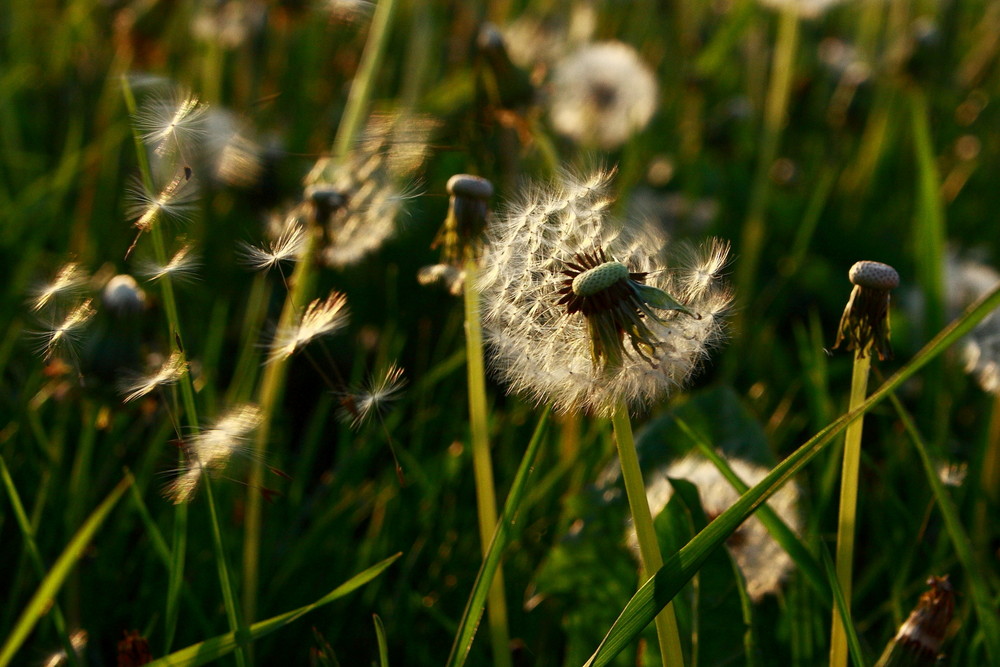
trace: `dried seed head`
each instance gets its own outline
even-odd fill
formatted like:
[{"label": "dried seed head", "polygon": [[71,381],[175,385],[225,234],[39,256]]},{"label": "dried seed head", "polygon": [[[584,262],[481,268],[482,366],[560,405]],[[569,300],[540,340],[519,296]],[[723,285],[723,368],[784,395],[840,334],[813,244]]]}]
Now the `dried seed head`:
[{"label": "dried seed head", "polygon": [[926,583],[931,589],[922,594],[918,603],[885,650],[877,665],[936,665],[939,652],[954,611],[954,590],[947,575],[939,577],[931,576]]},{"label": "dried seed head", "polygon": [[894,289],[899,286],[899,275],[895,269],[884,263],[873,261],[859,261],[854,264],[849,271],[849,278],[853,285],[869,289],[887,291]]},{"label": "dried seed head", "polygon": [[477,176],[465,174],[456,174],[450,178],[446,186],[449,194],[454,197],[463,197],[484,200],[488,200],[493,194],[494,190],[491,182],[484,178]]},{"label": "dried seed head", "polygon": [[476,176],[464,174],[456,174],[449,179],[447,186],[450,197],[448,214],[431,247],[435,248],[440,246],[442,250],[442,261],[458,268],[462,266],[466,260],[476,257],[479,253],[480,239],[488,217],[488,201],[493,193],[492,183],[486,179]]},{"label": "dried seed head", "polygon": [[864,357],[873,347],[881,360],[891,356],[889,311],[890,291],[899,284],[899,275],[893,268],[885,264],[871,261],[862,261],[854,264],[849,272],[850,281],[855,285],[841,319],[837,339],[834,345],[835,350],[846,339],[848,350],[855,350],[858,357]]}]

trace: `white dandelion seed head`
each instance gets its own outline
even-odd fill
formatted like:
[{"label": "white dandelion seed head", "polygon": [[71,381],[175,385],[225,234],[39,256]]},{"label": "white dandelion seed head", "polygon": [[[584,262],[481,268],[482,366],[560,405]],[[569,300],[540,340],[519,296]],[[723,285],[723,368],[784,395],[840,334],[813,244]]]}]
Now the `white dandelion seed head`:
[{"label": "white dandelion seed head", "polygon": [[343,420],[350,423],[353,428],[357,428],[362,425],[376,415],[381,416],[387,411],[389,405],[398,399],[406,383],[402,368],[392,364],[382,372],[374,374],[370,377],[366,384],[357,391],[344,394],[341,398],[341,407],[339,414]]},{"label": "white dandelion seed head", "polygon": [[560,61],[554,69],[548,101],[549,112],[553,127],[557,132],[585,145],[594,145],[605,150],[615,149],[648,124],[658,106],[658,88],[654,74],[631,46],[618,42],[602,42],[585,46]]},{"label": "white dandelion seed head", "polygon": [[183,282],[195,279],[201,267],[200,257],[195,253],[191,244],[185,244],[180,247],[166,264],[160,264],[152,260],[145,260],[138,262],[136,273],[150,281],[155,281],[167,276],[174,282]]},{"label": "white dandelion seed head", "polygon": [[[493,367],[512,390],[563,412],[586,411],[608,416],[620,401],[635,405],[650,404],[684,384],[722,335],[724,317],[732,297],[721,275],[728,247],[717,240],[701,251],[687,251],[688,263],[668,264],[663,257],[663,237],[651,227],[610,223],[607,210],[612,202],[607,193],[610,174],[598,172],[588,178],[565,177],[552,187],[532,186],[521,202],[491,220],[487,233],[488,246],[483,260],[480,281],[485,336],[493,353]],[[631,335],[621,335],[620,364],[597,364],[587,317],[558,303],[567,282],[567,266],[586,254],[601,252],[632,274],[647,274],[629,282],[630,289],[638,281],[680,301],[693,315],[673,310],[658,310],[640,314],[633,308],[630,314],[645,330],[638,344]]]},{"label": "white dandelion seed head", "polygon": [[817,18],[837,5],[842,3],[846,0],[759,0],[761,4],[772,9],[780,11],[789,11],[794,13],[801,18],[808,19]]},{"label": "white dandelion seed head", "polygon": [[176,383],[187,373],[188,365],[179,351],[175,351],[168,358],[156,371],[150,374],[124,380],[120,385],[120,389],[123,394],[123,402],[130,402],[147,395],[159,387]]},{"label": "white dandelion seed head", "polygon": [[205,134],[204,120],[208,110],[208,106],[200,102],[197,96],[189,92],[177,92],[167,97],[152,97],[137,110],[133,122],[144,142],[154,147],[155,154],[162,157],[171,156],[184,153]]},{"label": "white dandelion seed head", "polygon": [[[746,582],[748,595],[756,602],[768,594],[778,592],[783,581],[794,567],[794,561],[772,538],[766,528],[756,516],[750,516],[727,541],[727,547],[735,560]],[[646,489],[651,513],[655,518],[665,507],[674,493],[669,478],[686,480],[697,487],[700,501],[707,518],[711,520],[721,514],[741,496],[711,461],[696,455],[690,455],[661,469],[651,476]],[[801,530],[802,522],[799,510],[800,492],[795,483],[785,483],[767,502],[771,508],[796,534]],[[727,462],[742,481],[751,487],[758,483],[770,472],[767,468],[744,460],[727,458]],[[629,527],[628,543],[637,552],[638,544],[634,529]]]},{"label": "white dandelion seed head", "polygon": [[269,361],[288,358],[315,339],[333,334],[346,326],[348,319],[347,301],[345,295],[335,291],[330,293],[326,299],[316,299],[308,305],[298,322],[287,328],[278,329],[272,344]]},{"label": "white dandelion seed head", "polygon": [[93,299],[86,299],[74,307],[61,319],[57,320],[53,319],[50,324],[45,330],[30,332],[32,336],[38,340],[37,350],[48,361],[58,350],[65,349],[73,355],[73,348],[79,341],[84,328],[97,312],[92,305]]},{"label": "white dandelion seed head", "polygon": [[296,216],[284,217],[285,224],[284,228],[280,230],[274,238],[266,240],[261,246],[257,246],[243,242],[238,245],[237,256],[240,262],[255,270],[267,271],[279,265],[283,262],[295,262],[299,259],[306,240],[305,229]]},{"label": "white dandelion seed head", "polygon": [[[960,355],[965,366],[965,371],[973,376],[983,390],[995,394],[1000,394],[1000,309],[987,314],[959,343]],[[947,306],[952,316],[956,316],[974,302],[1000,285],[1000,274],[992,267],[970,259],[961,259],[952,252],[946,256],[945,277]]]},{"label": "white dandelion seed head", "polygon": [[131,275],[125,274],[119,274],[112,277],[106,284],[102,293],[102,300],[104,305],[113,311],[121,314],[142,312],[146,306],[146,294]]},{"label": "white dandelion seed head", "polygon": [[48,305],[57,301],[80,296],[86,291],[90,276],[80,265],[74,262],[70,262],[62,266],[50,282],[39,286],[32,290],[31,308],[35,311],[39,311]]}]

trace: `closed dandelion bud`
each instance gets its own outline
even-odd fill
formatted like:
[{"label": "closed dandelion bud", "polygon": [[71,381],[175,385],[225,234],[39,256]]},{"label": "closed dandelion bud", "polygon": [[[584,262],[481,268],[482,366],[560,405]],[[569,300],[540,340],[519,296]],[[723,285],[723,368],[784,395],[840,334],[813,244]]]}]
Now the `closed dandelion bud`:
[{"label": "closed dandelion bud", "polygon": [[931,576],[926,583],[931,588],[923,594],[908,618],[899,629],[895,637],[886,648],[875,667],[928,667],[938,664],[939,652],[954,612],[954,591],[947,574],[941,577]]},{"label": "closed dandelion bud", "polygon": [[855,350],[859,357],[864,357],[872,347],[881,361],[891,356],[889,311],[890,291],[899,285],[899,274],[890,266],[876,261],[861,261],[854,264],[849,271],[849,277],[854,286],[840,322],[837,339],[834,345],[835,350],[844,340],[848,350]]}]

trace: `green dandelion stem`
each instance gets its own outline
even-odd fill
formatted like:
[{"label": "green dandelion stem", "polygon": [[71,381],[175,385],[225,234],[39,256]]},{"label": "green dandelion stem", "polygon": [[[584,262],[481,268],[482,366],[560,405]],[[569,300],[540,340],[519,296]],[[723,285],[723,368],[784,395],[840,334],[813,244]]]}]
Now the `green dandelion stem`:
[{"label": "green dandelion stem", "polygon": [[[641,578],[643,582],[662,567],[663,561],[649,508],[643,476],[640,468],[627,406],[620,402],[616,407],[612,418],[615,436],[621,464],[622,475],[639,544],[642,563]],[[673,607],[671,602],[656,616],[655,623],[663,665],[675,667],[684,665],[682,650]]]},{"label": "green dandelion stem", "polygon": [[[489,431],[479,294],[476,284],[477,268],[475,260],[466,262],[464,287],[465,321],[470,421],[474,473],[477,501],[479,530],[484,559],[488,554],[489,546],[496,528],[497,517],[496,494],[489,442]],[[493,650],[493,664],[503,667],[512,666],[503,574],[499,564],[488,594],[487,611]]]},{"label": "green dandelion stem", "polygon": [[[837,581],[848,609],[851,601],[854,544],[857,512],[857,498],[863,421],[862,417],[848,425],[846,430],[841,482],[840,508],[838,522],[836,557],[836,569]],[[865,402],[871,359],[871,354],[860,348],[855,353],[852,377],[852,384],[848,412],[853,412]],[[848,638],[839,613],[834,608],[832,624],[830,661],[830,667],[846,667],[848,655]]]}]

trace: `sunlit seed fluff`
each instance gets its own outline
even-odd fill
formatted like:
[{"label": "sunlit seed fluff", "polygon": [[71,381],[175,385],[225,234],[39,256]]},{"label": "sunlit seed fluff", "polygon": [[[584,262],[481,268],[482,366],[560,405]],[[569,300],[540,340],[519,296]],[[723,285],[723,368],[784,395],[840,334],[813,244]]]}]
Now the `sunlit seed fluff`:
[{"label": "sunlit seed fluff", "polygon": [[265,240],[261,246],[256,246],[242,241],[239,245],[237,251],[237,258],[244,264],[255,270],[267,271],[279,265],[283,262],[293,262],[298,260],[306,240],[305,229],[295,218],[291,218],[276,238]]},{"label": "sunlit seed fluff", "polygon": [[350,423],[353,428],[357,428],[375,416],[382,417],[391,403],[398,399],[406,383],[403,373],[403,369],[393,364],[384,371],[371,376],[366,384],[357,391],[344,394],[341,398],[341,407],[339,414],[343,421]]},{"label": "sunlit seed fluff", "polygon": [[246,404],[231,409],[211,426],[205,429],[184,443],[186,459],[184,466],[176,473],[176,478],[165,488],[165,495],[175,503],[186,502],[192,498],[204,473],[211,471],[218,472],[225,468],[232,457],[239,455],[250,455],[249,437],[261,424],[262,414],[258,405]]},{"label": "sunlit seed fluff", "polygon": [[80,296],[86,289],[90,276],[80,265],[74,262],[70,262],[62,266],[51,281],[34,289],[31,304],[33,310],[37,311],[58,300]]},{"label": "sunlit seed fluff", "polygon": [[[84,654],[90,637],[85,629],[79,629],[69,633],[69,639],[70,645],[76,655],[75,664],[82,664]],[[60,667],[71,663],[65,649],[61,649],[46,658],[41,664],[45,667]]]},{"label": "sunlit seed fluff", "polygon": [[163,156],[186,152],[205,132],[204,121],[208,106],[200,102],[196,95],[189,93],[181,93],[171,98],[154,98],[141,105],[134,118],[134,123],[144,142],[153,146],[156,154]]},{"label": "sunlit seed fluff", "polygon": [[[753,516],[740,526],[727,541],[727,546],[745,579],[748,594],[756,603],[766,595],[777,593],[783,581],[794,568],[794,561],[773,539],[757,517]],[[713,463],[699,456],[690,456],[673,463],[653,474],[647,486],[647,497],[652,515],[657,516],[664,508],[674,493],[669,478],[686,480],[697,487],[701,504],[709,521],[721,514],[739,498],[739,494]],[[768,504],[793,531],[800,532],[802,523],[799,510],[800,492],[793,483],[784,485],[768,500]],[[762,480],[770,471],[765,467],[739,459],[727,459],[728,464],[746,485],[752,486]],[[634,529],[630,529],[629,542],[632,547],[638,548]]]},{"label": "sunlit seed fluff", "polygon": [[156,192],[150,192],[140,183],[136,182],[128,190],[126,202],[126,216],[141,233],[147,231],[160,222],[166,220],[177,222],[187,221],[193,212],[195,201],[198,195],[196,185],[184,169],[177,169],[166,184]]},{"label": "sunlit seed fluff", "polygon": [[423,267],[418,271],[417,278],[420,285],[439,285],[445,288],[448,292],[454,296],[462,294],[464,286],[465,276],[465,271],[455,267],[450,264],[442,263]]},{"label": "sunlit seed fluff", "polygon": [[66,348],[72,354],[73,346],[78,343],[84,328],[97,312],[92,306],[92,299],[87,299],[73,308],[67,315],[60,320],[53,322],[46,330],[33,332],[32,335],[39,340],[38,351],[47,360],[53,356],[58,350]]},{"label": "sunlit seed fluff", "polygon": [[[586,178],[565,177],[552,186],[532,186],[520,202],[493,218],[487,230],[488,245],[482,264],[480,282],[484,330],[497,374],[515,391],[562,411],[587,411],[609,416],[617,403],[652,404],[683,384],[722,336],[724,317],[732,297],[722,277],[727,245],[715,241],[700,251],[683,253],[683,263],[667,264],[662,256],[665,242],[658,231],[648,226],[612,223],[607,212],[612,202],[607,193],[610,176],[600,172]],[[605,262],[615,265],[601,278],[617,277],[620,281],[602,292],[584,298],[567,288],[570,276]],[[601,339],[598,347],[592,334],[596,329]],[[596,288],[587,277],[584,290]],[[681,302],[672,306],[668,302],[671,296]]]},{"label": "sunlit seed fluff", "polygon": [[193,246],[189,245],[182,245],[166,264],[159,264],[151,260],[145,260],[138,263],[137,274],[152,282],[168,276],[172,281],[186,281],[196,279],[201,266],[201,261],[198,255],[194,253]]},{"label": "sunlit seed fluff", "polygon": [[158,370],[149,375],[137,377],[133,379],[126,380],[121,383],[121,391],[124,395],[123,402],[130,402],[147,395],[159,387],[176,383],[184,376],[188,369],[187,364],[180,352],[174,351]]},{"label": "sunlit seed fluff", "polygon": [[276,333],[268,360],[271,362],[290,357],[315,339],[333,334],[346,326],[348,319],[347,303],[346,296],[337,292],[331,292],[326,299],[316,299],[309,304],[297,322],[287,329],[279,329]]},{"label": "sunlit seed fluff", "polygon": [[[959,344],[960,353],[966,372],[972,375],[984,391],[1000,395],[1000,309],[986,316]],[[956,317],[970,305],[1000,285],[1000,274],[992,267],[970,259],[962,259],[952,254],[948,256],[945,269],[946,297],[950,317]]]},{"label": "sunlit seed fluff", "polygon": [[556,131],[578,142],[606,150],[615,149],[648,124],[658,105],[658,88],[654,74],[631,46],[618,42],[605,42],[587,45],[563,59],[556,65],[548,98],[548,107],[552,124]]}]

